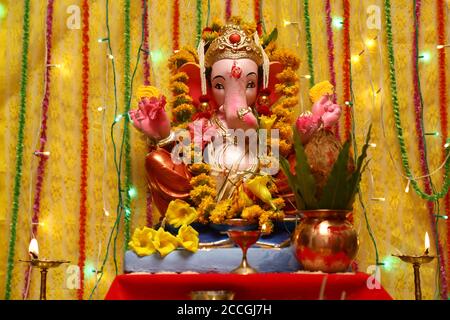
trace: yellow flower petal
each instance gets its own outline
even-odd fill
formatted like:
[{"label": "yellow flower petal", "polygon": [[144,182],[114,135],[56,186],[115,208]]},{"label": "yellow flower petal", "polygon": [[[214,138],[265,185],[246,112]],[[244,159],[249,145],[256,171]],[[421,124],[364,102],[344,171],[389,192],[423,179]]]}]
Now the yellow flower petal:
[{"label": "yellow flower petal", "polygon": [[272,202],[272,196],[267,186],[268,182],[269,184],[270,177],[266,175],[261,175],[263,176],[257,176],[254,178],[249,180],[245,183],[248,189],[257,197],[264,202],[268,204],[270,204],[273,209],[276,209],[275,205]]},{"label": "yellow flower petal", "polygon": [[157,232],[156,233],[155,238],[153,242],[156,250],[160,253],[161,257],[164,257],[170,253],[177,248],[179,243],[177,238],[170,233],[165,231],[163,228],[159,228]]},{"label": "yellow flower petal", "polygon": [[270,117],[262,115],[261,117],[260,115],[260,127],[263,129],[270,130],[273,126],[277,118],[277,116],[275,115],[270,116]]},{"label": "yellow flower petal", "polygon": [[198,249],[199,241],[198,232],[193,228],[191,226],[183,225],[179,230],[177,237],[181,245],[187,250],[192,252],[196,252]]},{"label": "yellow flower petal", "polygon": [[313,103],[319,101],[321,97],[327,94],[329,95],[333,95],[334,93],[334,88],[332,84],[328,81],[323,81],[319,83],[318,83],[312,87],[309,91],[310,98]]},{"label": "yellow flower petal", "polygon": [[160,92],[157,87],[151,86],[147,86],[143,85],[139,87],[137,91],[137,95],[139,98],[140,99],[144,97],[150,98],[154,97],[158,97],[160,96]]},{"label": "yellow flower petal", "polygon": [[133,236],[131,240],[128,245],[129,245],[130,249],[134,251],[138,256],[144,256],[153,254],[156,250],[153,241],[156,234],[156,230],[146,227],[140,228],[142,229],[137,228],[134,232]]},{"label": "yellow flower petal", "polygon": [[167,222],[175,227],[179,227],[185,224],[188,225],[195,221],[198,215],[196,209],[192,207],[184,201],[179,199],[177,199],[170,202],[168,208],[166,212],[166,216]]}]

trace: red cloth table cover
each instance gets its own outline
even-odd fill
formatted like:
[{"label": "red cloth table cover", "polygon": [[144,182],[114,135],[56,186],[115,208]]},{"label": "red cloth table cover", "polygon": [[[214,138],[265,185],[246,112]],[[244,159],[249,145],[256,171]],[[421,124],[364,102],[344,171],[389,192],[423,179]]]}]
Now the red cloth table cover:
[{"label": "red cloth table cover", "polygon": [[344,291],[345,299],[350,300],[362,299],[367,300],[391,300],[390,295],[381,287],[377,289],[369,289],[367,285],[368,275],[363,273],[349,274],[296,273],[266,273],[247,275],[206,273],[208,274],[128,274],[116,276],[106,296],[106,300],[190,300],[190,292],[200,290],[229,290],[235,292],[235,300],[258,300],[262,299],[273,300],[314,300],[319,298],[321,286],[327,276],[323,299],[341,299]]}]

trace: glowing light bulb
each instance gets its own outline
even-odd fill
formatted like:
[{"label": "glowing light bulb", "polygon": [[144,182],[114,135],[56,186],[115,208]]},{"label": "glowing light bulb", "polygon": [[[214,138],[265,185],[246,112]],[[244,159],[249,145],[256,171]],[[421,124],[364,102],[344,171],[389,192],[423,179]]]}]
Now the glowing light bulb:
[{"label": "glowing light bulb", "polygon": [[446,149],[450,147],[450,142],[447,142],[444,146],[445,150]]},{"label": "glowing light bulb", "polygon": [[385,202],[386,199],[384,197],[380,197],[378,198],[373,198],[370,200],[374,201]]},{"label": "glowing light bulb", "polygon": [[311,79],[311,75],[307,74],[309,75],[302,75],[301,78],[307,79]]},{"label": "glowing light bulb", "polygon": [[441,134],[438,132],[429,132],[427,133],[424,134],[428,136],[433,136],[437,137]]},{"label": "glowing light bulb", "polygon": [[99,38],[98,41],[98,43],[101,43],[106,42],[110,39],[106,38]]},{"label": "glowing light bulb", "polygon": [[343,25],[343,18],[339,16],[334,16],[332,19],[332,24],[333,28],[338,29],[342,29]]},{"label": "glowing light bulb", "polygon": [[99,107],[96,109],[100,112],[104,110],[104,108],[100,106],[101,107]]},{"label": "glowing light bulb", "polygon": [[351,62],[354,63],[359,63],[360,61],[360,55],[352,55],[351,58]]},{"label": "glowing light bulb", "polygon": [[112,60],[114,59],[114,56],[111,54],[107,54],[107,57]]},{"label": "glowing light bulb", "polygon": [[375,39],[367,39],[365,42],[366,46],[370,49],[376,46],[376,42]]},{"label": "glowing light bulb", "polygon": [[153,62],[154,63],[156,64],[162,61],[163,57],[163,55],[161,51],[160,50],[150,51],[151,58]]},{"label": "glowing light bulb", "polygon": [[128,194],[131,199],[133,199],[137,197],[137,191],[135,187],[130,187],[128,191]]},{"label": "glowing light bulb", "polygon": [[102,210],[104,211],[104,215],[108,217],[110,215],[109,211],[105,208]]},{"label": "glowing light bulb", "polygon": [[376,148],[377,146],[377,144],[375,143],[370,143],[369,146],[373,148]]},{"label": "glowing light bulb", "polygon": [[427,51],[425,51],[420,54],[418,58],[422,60],[423,62],[428,63],[431,59],[431,54]]},{"label": "glowing light bulb", "polygon": [[114,122],[118,122],[124,117],[122,116],[124,115],[121,114],[117,115],[117,116],[114,121]]},{"label": "glowing light bulb", "polygon": [[450,47],[450,44],[443,44],[445,45],[441,44],[439,45],[436,46],[436,47],[438,50],[443,49],[447,47]]},{"label": "glowing light bulb", "polygon": [[290,25],[290,21],[286,20],[283,20],[283,26],[285,27],[289,25]]},{"label": "glowing light bulb", "polygon": [[4,4],[2,3],[0,3],[0,20],[6,17],[7,13],[7,10]]}]

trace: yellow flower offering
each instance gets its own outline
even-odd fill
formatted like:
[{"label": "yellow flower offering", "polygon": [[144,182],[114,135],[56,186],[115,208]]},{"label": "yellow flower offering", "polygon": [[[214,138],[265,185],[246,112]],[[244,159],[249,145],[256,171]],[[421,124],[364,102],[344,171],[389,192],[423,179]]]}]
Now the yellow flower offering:
[{"label": "yellow flower offering", "polygon": [[323,82],[318,83],[312,87],[309,91],[310,98],[313,104],[314,103],[318,101],[319,101],[321,97],[328,94],[329,95],[333,95],[334,93],[334,88],[332,84],[328,81],[321,81]]},{"label": "yellow flower offering", "polygon": [[198,250],[199,242],[198,232],[193,228],[190,226],[184,225],[179,229],[177,237],[179,241],[180,244],[187,250],[192,252],[196,252]]},{"label": "yellow flower offering", "polygon": [[170,233],[166,231],[163,228],[159,228],[155,235],[154,241],[153,242],[156,250],[160,253],[161,257],[164,257],[170,253],[178,247],[179,243],[178,239]]},{"label": "yellow flower offering", "polygon": [[277,116],[275,115],[271,115],[270,117],[262,115],[261,115],[259,119],[260,121],[260,125],[261,129],[263,129],[270,130],[273,126],[277,118]]},{"label": "yellow flower offering", "polygon": [[257,197],[264,202],[268,204],[275,210],[277,210],[275,206],[272,202],[272,196],[267,186],[271,178],[267,175],[262,175],[258,176],[254,177],[256,178],[251,179],[246,182],[245,183],[248,189]]},{"label": "yellow flower offering", "polygon": [[146,227],[144,227],[140,229],[139,228],[135,229],[134,233],[131,240],[128,244],[131,250],[132,250],[139,256],[146,256],[155,253],[156,249],[154,245],[153,241],[156,235],[156,230]]},{"label": "yellow flower offering", "polygon": [[170,202],[166,212],[166,218],[168,223],[175,227],[179,227],[183,225],[187,225],[193,222],[197,219],[197,213],[196,209],[192,207],[186,202],[179,199],[177,199]]},{"label": "yellow flower offering", "polygon": [[151,86],[147,86],[143,85],[138,88],[137,93],[138,98],[141,99],[145,97],[150,98],[154,97],[158,98],[160,96],[160,92],[157,87]]}]

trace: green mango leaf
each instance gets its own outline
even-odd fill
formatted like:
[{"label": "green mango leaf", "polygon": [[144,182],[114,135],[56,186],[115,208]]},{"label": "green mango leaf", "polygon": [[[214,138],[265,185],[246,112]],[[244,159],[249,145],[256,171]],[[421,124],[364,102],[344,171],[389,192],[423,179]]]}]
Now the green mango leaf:
[{"label": "green mango leaf", "polygon": [[278,32],[277,28],[274,28],[270,34],[263,40],[263,44],[262,45],[264,49],[270,42],[275,41],[276,41],[278,36]]},{"label": "green mango leaf", "polygon": [[348,184],[347,179],[348,175],[347,170],[349,155],[350,145],[350,141],[347,141],[340,152],[331,172],[326,184],[323,190],[322,196],[319,202],[319,207],[322,209],[346,209],[346,201],[348,198],[347,194]]},{"label": "green mango leaf", "polygon": [[305,204],[299,192],[298,187],[298,183],[297,177],[292,174],[290,170],[290,165],[288,161],[288,160],[281,156],[280,161],[280,166],[284,173],[288,179],[288,183],[295,196],[296,206],[298,210],[304,210],[305,208]]},{"label": "green mango leaf", "polygon": [[311,174],[309,164],[302,144],[298,133],[295,127],[294,130],[294,145],[296,156],[296,163],[295,168],[298,185],[298,189],[302,198],[303,198],[305,205],[305,209],[318,209],[317,199],[315,198],[316,188],[316,182],[314,176]]},{"label": "green mango leaf", "polygon": [[361,180],[362,174],[365,170],[369,162],[368,160],[363,167],[363,163],[367,156],[367,151],[369,147],[372,125],[370,125],[369,128],[368,133],[366,137],[365,144],[363,145],[361,153],[357,160],[356,167],[354,172],[349,180],[348,184],[347,205],[348,206],[352,207],[355,200],[356,194],[358,191],[359,185]]},{"label": "green mango leaf", "polygon": [[353,207],[354,202],[359,189],[359,187],[361,180],[362,174],[365,170],[369,164],[370,160],[368,160],[361,169],[361,171],[355,171],[350,178],[348,182],[347,193],[348,200],[346,201],[347,205],[346,204],[346,209],[351,210]]}]

